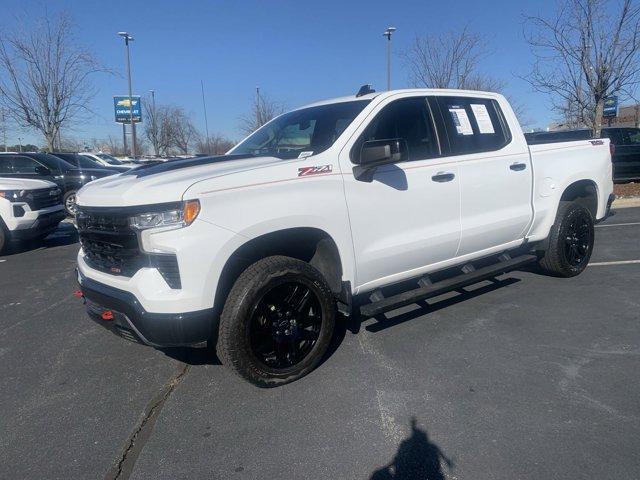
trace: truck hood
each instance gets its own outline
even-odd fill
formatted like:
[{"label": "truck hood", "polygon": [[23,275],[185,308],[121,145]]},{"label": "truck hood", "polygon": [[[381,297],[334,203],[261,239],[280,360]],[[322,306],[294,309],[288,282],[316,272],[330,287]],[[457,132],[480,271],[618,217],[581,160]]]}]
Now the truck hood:
[{"label": "truck hood", "polygon": [[81,206],[96,206],[115,207],[134,206],[181,201],[184,193],[189,187],[198,182],[209,179],[274,164],[283,161],[274,157],[250,157],[235,155],[224,155],[217,157],[207,157],[174,161],[157,164],[145,165],[116,176],[102,178],[94,181],[83,187],[77,194],[77,203]]},{"label": "truck hood", "polygon": [[48,188],[56,187],[56,184],[48,181],[43,180],[31,179],[24,179],[8,178],[0,177],[0,190],[28,190]]}]

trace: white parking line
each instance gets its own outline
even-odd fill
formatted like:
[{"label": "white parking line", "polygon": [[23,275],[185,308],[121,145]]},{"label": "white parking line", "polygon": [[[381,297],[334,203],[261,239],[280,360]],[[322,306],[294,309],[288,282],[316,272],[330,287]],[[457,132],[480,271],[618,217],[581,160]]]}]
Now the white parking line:
[{"label": "white parking line", "polygon": [[640,222],[633,222],[629,223],[626,223],[610,224],[596,225],[596,228],[612,227],[625,226],[635,226],[640,225]]},{"label": "white parking line", "polygon": [[626,260],[624,261],[599,262],[589,263],[588,266],[600,266],[617,265],[638,264],[640,264],[640,260]]},{"label": "white parking line", "polygon": [[6,262],[6,260],[4,259],[0,259],[0,263]]}]

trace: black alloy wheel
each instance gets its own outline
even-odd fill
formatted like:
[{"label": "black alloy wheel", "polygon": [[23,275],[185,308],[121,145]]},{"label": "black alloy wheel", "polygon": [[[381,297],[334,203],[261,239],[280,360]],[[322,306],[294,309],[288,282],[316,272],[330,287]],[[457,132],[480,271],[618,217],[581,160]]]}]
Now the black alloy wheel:
[{"label": "black alloy wheel", "polygon": [[336,317],[336,303],[334,294],[323,275],[308,263],[298,259],[282,256],[269,256],[255,262],[242,272],[227,295],[220,319],[216,343],[216,350],[222,363],[244,379],[259,387],[273,387],[294,381],[306,375],[319,365],[327,351],[332,338]]},{"label": "black alloy wheel", "polygon": [[590,253],[590,247],[593,241],[592,236],[591,219],[587,211],[582,211],[573,217],[567,227],[565,240],[564,251],[565,257],[568,263],[573,267],[577,267],[581,266]]}]

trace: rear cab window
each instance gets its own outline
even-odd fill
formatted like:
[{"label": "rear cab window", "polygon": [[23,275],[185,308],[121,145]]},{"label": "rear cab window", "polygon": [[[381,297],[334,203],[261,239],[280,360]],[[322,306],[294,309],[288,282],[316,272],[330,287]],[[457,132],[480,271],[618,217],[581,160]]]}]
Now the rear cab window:
[{"label": "rear cab window", "polygon": [[511,134],[497,100],[483,98],[469,97],[439,96],[437,102],[440,109],[446,133],[448,137],[451,151],[450,155],[459,155],[495,151],[505,147],[511,140]]}]

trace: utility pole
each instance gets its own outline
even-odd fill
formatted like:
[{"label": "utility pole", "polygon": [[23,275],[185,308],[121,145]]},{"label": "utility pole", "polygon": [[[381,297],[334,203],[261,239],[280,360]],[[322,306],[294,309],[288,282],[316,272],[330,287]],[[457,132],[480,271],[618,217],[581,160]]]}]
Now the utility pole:
[{"label": "utility pole", "polygon": [[6,119],[4,111],[4,109],[0,109],[0,113],[1,117],[2,125],[3,140],[4,150],[6,152],[8,151],[6,133],[7,133],[6,126]]},{"label": "utility pole", "polygon": [[19,152],[22,153],[22,138],[20,137],[18,137],[19,143]]},{"label": "utility pole", "polygon": [[396,27],[389,26],[384,32],[383,34],[387,39],[387,90],[391,90],[391,51],[392,53],[391,46],[391,40],[392,34],[396,31]]},{"label": "utility pole", "polygon": [[128,149],[127,146],[127,140],[126,123],[122,123],[123,133],[123,155],[126,156],[127,154]]},{"label": "utility pole", "polygon": [[206,106],[204,89],[203,80],[201,80],[201,87],[202,99],[204,115],[205,123],[206,142],[207,148],[207,154],[211,153],[209,138],[208,119]]},{"label": "utility pole", "polygon": [[261,108],[260,101],[261,103],[260,94],[260,89],[257,85],[256,90],[257,99],[256,114],[256,127],[258,128],[262,125],[261,118]]},{"label": "utility pole", "polygon": [[128,80],[129,97],[130,119],[132,139],[132,146],[131,150],[133,159],[137,158],[136,129],[134,120],[133,107],[132,84],[130,62],[129,42],[135,39],[127,32],[118,32],[118,35],[122,37],[125,41],[126,65]]},{"label": "utility pole", "polygon": [[154,150],[154,154],[158,154],[160,153],[155,151],[156,146],[158,143],[158,133],[156,127],[156,111],[155,94],[155,90],[150,90],[150,91],[152,102],[152,129],[155,141]]}]

